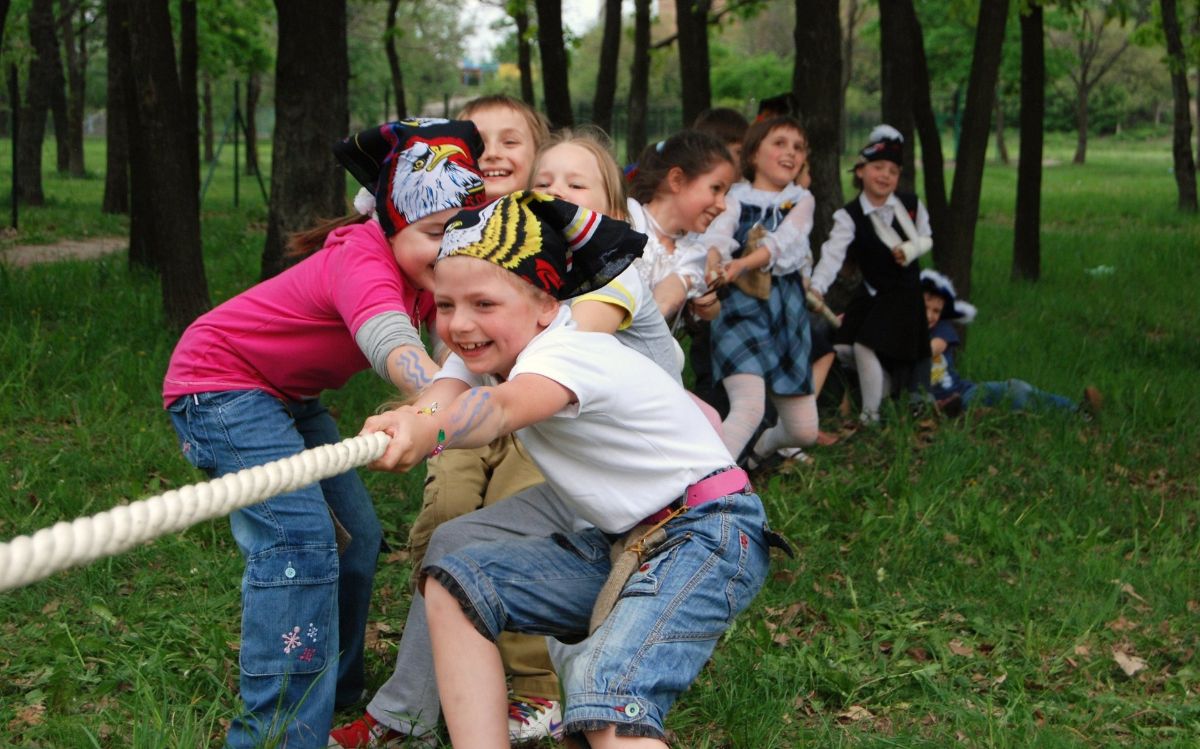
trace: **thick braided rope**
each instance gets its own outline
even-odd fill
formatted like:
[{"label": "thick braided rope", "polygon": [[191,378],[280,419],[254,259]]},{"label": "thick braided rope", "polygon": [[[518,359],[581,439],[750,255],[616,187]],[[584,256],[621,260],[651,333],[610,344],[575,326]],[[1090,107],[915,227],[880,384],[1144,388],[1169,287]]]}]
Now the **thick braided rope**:
[{"label": "thick braided rope", "polygon": [[299,488],[367,464],[382,455],[388,443],[387,434],[373,433],[306,450],[290,457],[222,476],[214,480],[186,486],[70,522],[61,522],[28,536],[20,536],[0,545],[0,592],[18,588],[62,570],[123,552],[139,544]]}]

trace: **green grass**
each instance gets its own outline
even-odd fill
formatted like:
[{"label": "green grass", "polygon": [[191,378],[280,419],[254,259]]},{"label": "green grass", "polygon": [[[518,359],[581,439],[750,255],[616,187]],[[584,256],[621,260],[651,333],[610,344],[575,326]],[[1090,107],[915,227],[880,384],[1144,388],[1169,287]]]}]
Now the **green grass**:
[{"label": "green grass", "polygon": [[[1200,317],[1200,225],[1176,211],[1168,141],[1093,141],[1086,167],[1069,165],[1073,142],[1061,138],[1048,146],[1043,207],[1043,279],[1035,285],[1008,282],[1016,168],[988,164],[976,249],[973,299],[980,310],[961,364],[974,380],[1017,377],[1072,396],[1095,383],[1106,395],[1106,410],[1091,424],[1066,416],[983,412],[943,425],[903,420],[813,452],[814,464],[773,477],[762,490],[774,523],[797,547],[795,559],[779,558],[762,595],[725,638],[711,663],[668,721],[680,747],[1193,747],[1200,732],[1200,626],[1198,502]],[[239,561],[224,521],[212,521],[130,552],[0,596],[0,745],[40,747],[217,746],[236,705]],[[0,273],[0,539],[198,480],[181,458],[159,400],[161,378],[174,341],[163,329],[157,281],[131,276],[121,256]],[[231,206],[231,178],[219,171],[204,206],[205,259],[214,302],[228,297],[256,280],[265,214],[255,185],[243,181],[241,208]],[[123,232],[123,223],[98,214],[103,179],[46,181],[51,207],[23,212],[20,242]],[[397,553],[380,564],[368,664],[372,686],[389,674],[407,603],[408,567]],[[419,503],[419,477],[366,476],[391,546],[400,550]],[[390,393],[372,374],[327,397],[348,436]],[[1113,651],[1145,659],[1146,669],[1126,677]],[[1116,268],[1110,276],[1086,272],[1101,265]]]}]

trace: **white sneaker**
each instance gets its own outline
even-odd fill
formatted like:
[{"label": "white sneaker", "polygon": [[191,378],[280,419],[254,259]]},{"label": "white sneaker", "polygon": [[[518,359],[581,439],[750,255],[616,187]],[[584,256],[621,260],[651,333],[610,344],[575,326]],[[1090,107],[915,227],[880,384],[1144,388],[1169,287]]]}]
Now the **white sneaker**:
[{"label": "white sneaker", "polygon": [[785,447],[778,450],[778,454],[785,460],[790,460],[797,463],[809,463],[813,460],[804,450],[798,447]]},{"label": "white sneaker", "polygon": [[559,741],[563,736],[563,725],[560,702],[534,697],[514,697],[510,700],[508,726],[510,741],[515,745],[529,743],[549,738]]}]

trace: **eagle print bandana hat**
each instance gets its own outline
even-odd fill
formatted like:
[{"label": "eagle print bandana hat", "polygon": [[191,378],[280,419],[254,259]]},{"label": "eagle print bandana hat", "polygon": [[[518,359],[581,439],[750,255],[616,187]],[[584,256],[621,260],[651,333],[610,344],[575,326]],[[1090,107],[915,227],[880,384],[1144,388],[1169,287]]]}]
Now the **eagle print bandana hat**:
[{"label": "eagle print bandana hat", "polygon": [[561,301],[607,285],[641,255],[647,238],[625,223],[549,195],[531,191],[517,191],[478,210],[463,210],[447,223],[438,259],[458,255],[464,255],[485,260],[508,270]]},{"label": "eagle print bandana hat", "polygon": [[411,119],[388,123],[362,131],[335,144],[333,150],[340,163],[372,194],[374,205],[363,205],[356,199],[356,206],[367,214],[373,207],[386,236],[391,237],[413,222],[442,210],[483,205],[486,201],[483,181],[477,165],[484,144],[472,122],[438,119]]}]

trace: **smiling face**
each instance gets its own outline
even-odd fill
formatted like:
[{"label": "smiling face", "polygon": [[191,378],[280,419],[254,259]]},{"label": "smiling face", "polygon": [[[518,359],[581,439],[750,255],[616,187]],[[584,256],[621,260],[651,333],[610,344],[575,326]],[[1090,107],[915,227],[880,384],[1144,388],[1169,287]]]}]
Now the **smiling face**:
[{"label": "smiling face", "polygon": [[945,300],[942,296],[925,291],[924,296],[925,307],[928,326],[932,329],[939,321],[945,306]]},{"label": "smiling face", "polygon": [[759,145],[753,156],[752,163],[755,175],[751,185],[757,189],[768,191],[781,191],[794,181],[801,171],[807,156],[807,143],[803,134],[791,127],[776,127],[769,132]]},{"label": "smiling face", "polygon": [[570,143],[561,143],[544,151],[538,160],[532,183],[534,189],[600,213],[607,214],[611,212],[602,175],[594,155],[583,147]]},{"label": "smiling face", "polygon": [[450,256],[436,263],[435,301],[437,308],[437,334],[473,373],[497,375],[507,379],[517,357],[533,338],[550,324],[557,315],[559,303],[548,295],[542,293],[517,276],[487,261],[467,256]]},{"label": "smiling face", "polygon": [[482,173],[488,199],[494,199],[527,187],[537,147],[536,139],[525,117],[518,111],[508,106],[498,105],[480,109],[471,113],[469,118],[476,126],[484,142],[484,150],[479,162],[479,168]]},{"label": "smiling face", "polygon": [[882,205],[896,189],[900,175],[900,166],[885,159],[865,163],[855,169],[855,173],[862,182],[864,194],[873,205]]},{"label": "smiling face", "polygon": [[432,290],[434,281],[433,268],[437,257],[445,223],[458,212],[458,208],[451,208],[430,214],[409,225],[391,237],[389,241],[393,254],[402,273],[418,290]]},{"label": "smiling face", "polygon": [[719,158],[710,169],[689,180],[680,168],[673,168],[668,176],[674,220],[674,226],[662,225],[668,231],[703,232],[713,220],[725,210],[725,194],[736,179],[736,174],[732,163]]}]

